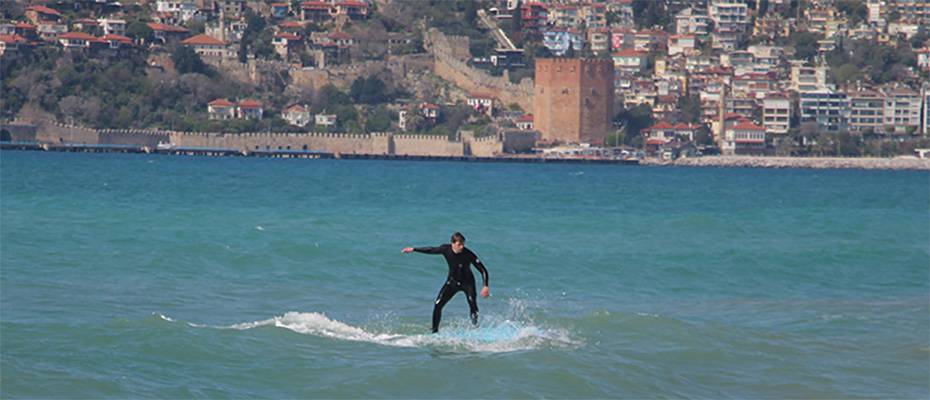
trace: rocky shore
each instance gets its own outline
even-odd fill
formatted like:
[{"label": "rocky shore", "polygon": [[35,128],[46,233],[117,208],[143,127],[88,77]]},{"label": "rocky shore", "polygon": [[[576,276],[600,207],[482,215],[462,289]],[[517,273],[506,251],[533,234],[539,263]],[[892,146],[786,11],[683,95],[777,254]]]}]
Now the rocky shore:
[{"label": "rocky shore", "polygon": [[777,168],[848,169],[877,169],[900,170],[930,170],[930,159],[921,159],[914,157],[877,158],[802,157],[775,157],[753,156],[706,156],[702,157],[682,158],[672,161],[666,161],[654,159],[643,159],[641,165],[724,167]]}]

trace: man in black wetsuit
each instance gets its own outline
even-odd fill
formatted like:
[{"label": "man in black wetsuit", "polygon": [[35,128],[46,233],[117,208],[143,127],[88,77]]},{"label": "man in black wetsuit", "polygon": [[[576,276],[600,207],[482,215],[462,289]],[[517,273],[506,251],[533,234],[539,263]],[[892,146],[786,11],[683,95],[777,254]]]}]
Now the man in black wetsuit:
[{"label": "man in black wetsuit", "polygon": [[485,298],[489,296],[488,273],[484,266],[473,252],[464,247],[465,238],[461,233],[456,232],[452,235],[450,244],[444,244],[437,247],[407,247],[402,250],[403,253],[409,253],[414,251],[429,254],[442,254],[448,263],[449,269],[447,280],[440,290],[434,305],[432,317],[432,333],[438,332],[442,309],[447,302],[459,291],[464,291],[467,297],[472,324],[478,325],[478,310],[476,296],[475,280],[470,268],[472,263],[481,273],[484,285],[480,295]]}]

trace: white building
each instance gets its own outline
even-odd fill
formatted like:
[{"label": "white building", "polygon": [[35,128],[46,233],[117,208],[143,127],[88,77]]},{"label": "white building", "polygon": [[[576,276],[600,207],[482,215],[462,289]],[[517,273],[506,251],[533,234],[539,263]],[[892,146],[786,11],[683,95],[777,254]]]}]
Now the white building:
[{"label": "white building", "polygon": [[857,90],[848,92],[850,107],[849,130],[862,133],[863,132],[884,133],[884,97],[881,93],[870,90]]},{"label": "white building", "polygon": [[299,104],[295,104],[286,108],[282,114],[282,118],[286,120],[289,124],[301,127],[305,127],[311,120],[309,111],[307,107]]},{"label": "white building", "polygon": [[823,66],[810,66],[806,65],[802,62],[792,62],[791,73],[791,89],[798,92],[805,91],[813,91],[825,89],[827,80],[827,67]]},{"label": "white building", "polygon": [[790,99],[786,96],[779,94],[771,94],[763,99],[763,126],[767,134],[776,135],[786,135],[790,128],[791,112],[792,108]]},{"label": "white building", "polygon": [[205,34],[200,34],[189,38],[181,42],[182,44],[191,48],[199,55],[204,58],[221,59],[234,58],[234,52],[229,48],[228,43],[218,39],[210,37]]},{"label": "white building", "polygon": [[326,127],[335,126],[337,121],[337,116],[334,114],[315,114],[315,126],[324,126]]},{"label": "white building", "polygon": [[922,114],[922,126],[921,131],[925,136],[930,134],[930,84],[925,84],[921,90],[922,105],[923,109]]},{"label": "white building", "polygon": [[109,34],[121,35],[121,36],[126,34],[126,29],[127,25],[125,20],[120,19],[116,19],[98,18],[97,21],[102,30],[104,35],[111,35]]},{"label": "white building", "polygon": [[757,125],[747,120],[745,120],[726,128],[723,142],[721,148],[722,153],[727,154],[742,154],[761,153],[765,151],[766,133],[765,128]]},{"label": "white building", "polygon": [[195,1],[191,0],[158,0],[156,3],[156,11],[160,13],[168,13],[174,15],[176,19],[185,22],[193,19],[198,10],[198,8]]},{"label": "white building", "polygon": [[698,12],[691,8],[686,8],[678,13],[675,17],[676,23],[676,33],[680,35],[705,35],[709,33],[709,23],[710,19],[708,15]]},{"label": "white building", "polygon": [[668,55],[670,56],[678,54],[693,54],[696,50],[696,37],[693,35],[671,35],[668,40]]},{"label": "white building", "polygon": [[820,90],[804,91],[799,92],[799,98],[800,118],[802,123],[812,121],[817,122],[819,130],[823,132],[836,132],[847,131],[849,115],[849,101],[846,93],[825,88]]},{"label": "white building", "polygon": [[472,94],[467,100],[467,104],[475,110],[476,112],[483,113],[489,116],[493,115],[493,106],[494,100],[490,95],[484,94]]},{"label": "white building", "polygon": [[930,47],[927,47],[915,50],[917,57],[917,64],[920,69],[924,71],[930,71]]},{"label": "white building", "polygon": [[886,127],[886,133],[902,134],[910,132],[916,132],[920,125],[921,102],[921,98],[919,93],[911,89],[903,87],[895,87],[884,91],[885,98],[884,107],[884,123]]},{"label": "white building", "polygon": [[745,32],[750,22],[750,14],[747,4],[734,1],[721,0],[712,2],[709,8],[709,15],[714,24],[716,32]]}]

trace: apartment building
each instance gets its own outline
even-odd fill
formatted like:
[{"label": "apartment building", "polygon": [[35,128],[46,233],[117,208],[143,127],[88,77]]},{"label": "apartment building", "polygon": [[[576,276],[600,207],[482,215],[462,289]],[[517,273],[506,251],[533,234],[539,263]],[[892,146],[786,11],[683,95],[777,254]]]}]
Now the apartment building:
[{"label": "apartment building", "polygon": [[827,132],[839,132],[848,130],[849,110],[849,100],[846,93],[827,88],[817,90],[803,91],[799,92],[799,98],[800,118],[802,123],[812,121],[816,122],[820,131]]}]

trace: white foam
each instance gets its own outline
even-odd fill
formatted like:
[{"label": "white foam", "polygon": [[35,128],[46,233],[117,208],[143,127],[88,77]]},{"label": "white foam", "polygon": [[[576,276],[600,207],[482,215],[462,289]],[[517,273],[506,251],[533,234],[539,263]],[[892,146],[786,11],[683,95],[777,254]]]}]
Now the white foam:
[{"label": "white foam", "polygon": [[[373,332],[332,319],[321,313],[313,312],[290,312],[269,319],[224,326],[209,326],[209,328],[247,330],[262,327],[277,327],[308,335],[397,347],[420,347],[435,348],[451,351],[496,353],[529,350],[544,347],[575,347],[580,344],[569,337],[565,330],[551,328],[547,329],[511,320],[493,321],[483,321],[479,328],[471,327],[467,321],[452,321],[444,325],[438,334],[405,334],[386,332]],[[191,327],[203,327],[207,326],[188,323]],[[163,320],[175,321],[162,315]]]}]

